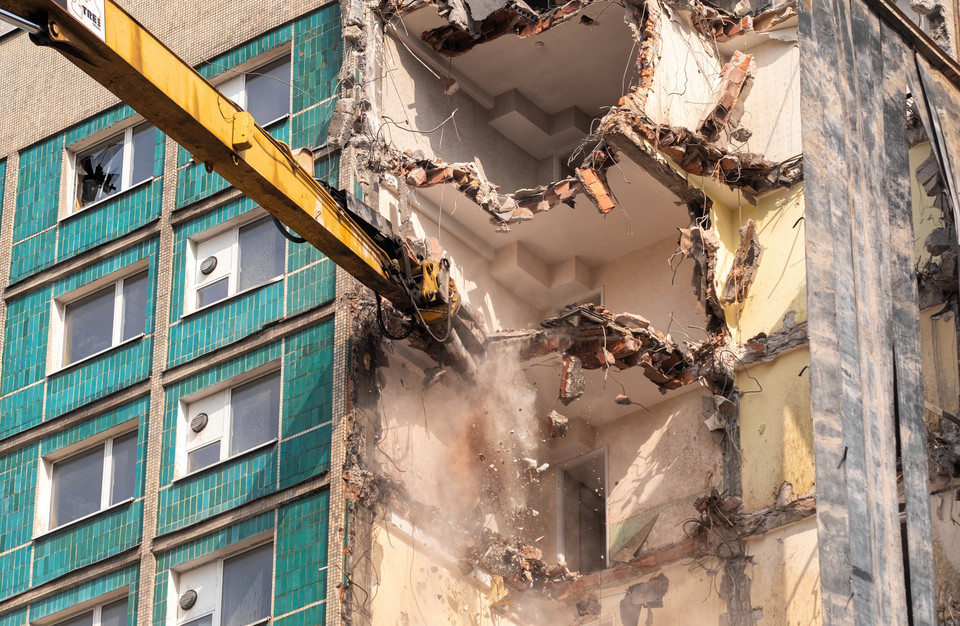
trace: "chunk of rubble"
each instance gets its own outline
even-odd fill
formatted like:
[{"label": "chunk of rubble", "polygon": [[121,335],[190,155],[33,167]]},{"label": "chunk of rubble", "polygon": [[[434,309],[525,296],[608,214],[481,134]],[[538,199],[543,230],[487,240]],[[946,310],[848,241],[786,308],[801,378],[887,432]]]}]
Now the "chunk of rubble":
[{"label": "chunk of rubble", "polygon": [[559,438],[566,437],[569,425],[569,419],[554,410],[551,410],[548,416],[550,423],[550,438]]},{"label": "chunk of rubble", "polygon": [[564,357],[561,373],[561,379],[559,399],[564,405],[568,405],[575,400],[583,396],[585,388],[585,378],[583,374],[583,368],[581,359],[572,355],[568,355]]},{"label": "chunk of rubble", "polygon": [[[490,344],[501,343],[516,348],[522,361],[554,353],[562,354],[560,399],[565,405],[582,396],[585,384],[583,370],[614,367],[621,369],[640,367],[646,377],[657,385],[662,392],[681,387],[696,380],[698,367],[690,352],[683,350],[668,337],[657,331],[641,316],[630,314],[615,315],[601,306],[589,304],[570,308],[558,316],[541,322],[541,330],[505,331],[488,336]],[[617,318],[626,321],[630,326],[618,323]]]}]

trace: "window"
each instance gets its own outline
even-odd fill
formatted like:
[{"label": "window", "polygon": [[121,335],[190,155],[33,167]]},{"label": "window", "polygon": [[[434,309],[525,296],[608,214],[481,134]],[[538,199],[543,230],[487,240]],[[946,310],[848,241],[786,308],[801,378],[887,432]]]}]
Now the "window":
[{"label": "window", "polygon": [[280,412],[280,371],[259,378],[209,395],[186,405],[181,426],[183,437],[185,457],[180,464],[188,474],[236,455],[277,438]]},{"label": "window", "polygon": [[71,212],[76,212],[90,205],[121,192],[141,182],[152,178],[154,172],[156,128],[149,124],[141,124],[129,128],[89,149],[77,152],[74,159],[74,205]]},{"label": "window", "polygon": [[558,474],[558,502],[559,556],[572,571],[585,572],[595,571],[606,567],[607,559],[606,514],[606,450],[596,450],[560,466]]},{"label": "window", "polygon": [[250,113],[259,125],[266,126],[288,115],[290,111],[290,98],[291,64],[288,56],[250,72],[241,74],[220,85],[219,90],[242,108]]},{"label": "window", "polygon": [[54,366],[66,366],[110,348],[144,333],[147,312],[148,272],[145,270],[116,281],[91,293],[64,303],[60,301],[55,302],[59,327],[62,331],[62,350]]},{"label": "window", "polygon": [[49,528],[53,529],[134,497],[137,444],[137,432],[133,431],[108,440],[96,446],[53,463],[50,490],[50,507]]},{"label": "window", "polygon": [[285,238],[268,217],[228,230],[191,246],[193,257],[188,264],[188,271],[192,280],[191,288],[187,289],[187,311],[195,310],[223,300],[233,295],[263,284],[283,275],[286,250]]},{"label": "window", "polygon": [[127,626],[127,622],[128,602],[127,597],[113,602],[97,607],[92,610],[61,622],[57,622],[54,626]]},{"label": "window", "polygon": [[176,608],[176,624],[180,626],[248,626],[252,624],[267,623],[271,617],[273,565],[273,544],[266,544],[229,558],[219,560],[179,574],[176,585],[171,585],[175,595],[171,600]]}]

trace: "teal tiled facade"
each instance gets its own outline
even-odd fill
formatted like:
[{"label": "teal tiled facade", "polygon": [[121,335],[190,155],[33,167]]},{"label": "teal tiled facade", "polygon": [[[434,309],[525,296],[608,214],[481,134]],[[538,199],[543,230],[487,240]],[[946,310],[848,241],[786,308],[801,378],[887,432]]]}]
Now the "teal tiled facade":
[{"label": "teal tiled facade", "polygon": [[[149,377],[151,370],[157,269],[156,265],[157,239],[152,239],[64,277],[54,283],[8,303],[3,355],[4,365],[0,382],[0,406],[5,407],[0,432],[4,436],[16,433],[80,407]],[[105,352],[47,375],[52,302],[74,290],[115,273],[120,277],[125,268],[144,266],[148,269],[147,314],[145,320],[145,335],[125,342]]]},{"label": "teal tiled facade", "polygon": [[[138,545],[142,535],[143,489],[148,432],[149,398],[143,397],[57,432],[35,444],[25,446],[0,458],[0,563],[4,566],[0,592],[1,599]],[[82,450],[84,441],[118,427],[125,432],[137,429],[138,439],[133,500],[107,509],[49,532],[37,535],[34,520],[49,513],[35,510],[40,459],[70,446],[78,452]]]},{"label": "teal tiled facade", "polygon": [[[332,381],[332,322],[328,321],[203,372],[167,389],[166,395],[160,481],[158,533],[167,533],[233,508],[251,500],[326,472],[330,465]],[[281,365],[282,393],[280,440],[276,444],[256,449],[187,476],[175,479],[176,436],[180,416],[180,399],[231,380],[244,373],[271,364]]]},{"label": "teal tiled facade", "polygon": [[[335,92],[342,60],[342,43],[339,4],[329,4],[314,13],[268,33],[236,49],[232,50],[201,65],[198,69],[205,78],[213,78],[279,46],[289,44],[291,48],[293,81],[292,86],[291,113],[288,119],[270,126],[267,130],[276,138],[289,144],[294,149],[302,147],[315,148],[324,144],[336,101]],[[178,151],[177,165],[178,169],[176,207],[181,208],[208,197],[229,187],[228,183],[215,172],[208,173],[203,164],[191,162],[191,155],[181,147]]]},{"label": "teal tiled facade", "polygon": [[[274,545],[274,575],[271,624],[324,624],[326,615],[330,493],[326,477],[331,469],[333,427],[334,351],[332,316],[321,317],[335,298],[335,265],[309,244],[287,243],[283,276],[203,309],[186,313],[186,251],[211,229],[255,219],[256,205],[247,198],[196,204],[229,187],[217,174],[209,174],[182,149],[165,164],[166,136],[156,133],[153,177],[71,215],[66,211],[69,161],[77,147],[86,148],[135,122],[128,106],[118,105],[47,136],[34,138],[0,155],[18,154],[11,162],[0,157],[0,217],[6,211],[12,238],[0,361],[0,574],[0,626],[58,623],[97,606],[127,598],[127,624],[166,624],[170,576],[262,543]],[[339,4],[328,4],[206,61],[197,70],[213,78],[266,53],[291,55],[291,113],[266,130],[293,148],[323,146],[336,100],[342,52]],[[282,374],[278,439],[175,480],[177,429],[181,399],[192,399],[274,369]],[[50,474],[55,464],[132,430],[137,432],[134,496],[55,529],[48,529]],[[146,269],[147,298],[143,333],[75,363],[60,367],[62,306]],[[315,163],[315,175],[337,185],[341,160],[335,153]],[[147,480],[147,448],[159,450],[159,490]],[[277,340],[257,341],[258,332],[285,323]],[[141,560],[156,558],[153,573],[141,582]],[[256,508],[256,501],[268,495],[279,499],[269,511]],[[156,305],[167,284],[170,291],[169,308]],[[158,509],[150,527],[143,526],[147,507]],[[149,431],[151,410],[163,427]],[[283,490],[312,480],[307,490]],[[165,180],[171,194],[163,212]],[[161,552],[151,538],[165,542]]]},{"label": "teal tiled facade", "polygon": [[170,329],[167,357],[168,367],[174,367],[255,333],[268,323],[304,311],[332,300],[334,296],[335,270],[334,265],[309,244],[287,243],[287,274],[283,281],[271,282],[231,297],[200,311],[185,314],[186,258],[191,239],[202,238],[204,232],[253,210],[256,205],[248,198],[243,197],[187,222],[177,229],[174,245],[173,282],[169,319]]},{"label": "teal tiled facade", "polygon": [[124,597],[127,597],[127,624],[136,624],[138,577],[138,568],[130,566],[84,582],[80,585],[35,602],[25,608],[0,617],[0,626],[26,626],[35,620],[57,619],[56,615],[63,611],[69,611],[73,606],[83,603],[88,603],[104,596],[107,602],[114,602]]},{"label": "teal tiled facade", "polygon": [[182,572],[193,568],[195,562],[207,560],[227,551],[235,544],[256,538],[273,542],[274,556],[274,574],[273,623],[322,625],[325,621],[325,602],[327,583],[327,544],[329,533],[329,490],[323,490],[282,506],[274,511],[262,514],[178,547],[158,557],[154,597],[153,624],[165,623],[171,570]]}]

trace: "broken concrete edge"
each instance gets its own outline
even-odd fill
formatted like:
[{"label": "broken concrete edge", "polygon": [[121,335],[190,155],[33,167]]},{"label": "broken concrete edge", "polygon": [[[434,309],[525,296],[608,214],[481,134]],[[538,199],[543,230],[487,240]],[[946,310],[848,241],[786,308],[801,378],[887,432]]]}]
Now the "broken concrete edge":
[{"label": "broken concrete edge", "polygon": [[[510,33],[522,38],[539,34],[574,18],[585,8],[593,4],[597,0],[570,0],[562,5],[538,12],[520,0],[508,0],[479,20],[473,17],[469,2],[462,0],[400,0],[394,2],[382,1],[380,9],[384,16],[408,14],[429,5],[436,7],[439,15],[447,19],[448,24],[425,32],[421,38],[441,55],[456,56],[465,53],[477,46]],[[696,0],[685,2],[669,2],[671,8],[689,13],[694,28],[703,36],[721,44],[749,32],[764,33],[798,15],[796,1],[753,15],[738,15]],[[656,47],[652,43],[648,47],[648,55]]]},{"label": "broken concrete edge", "polygon": [[548,30],[577,16],[582,9],[593,4],[596,0],[570,0],[561,6],[538,12],[520,0],[509,0],[478,21],[472,16],[469,3],[462,0],[413,0],[406,2],[382,2],[381,10],[385,16],[408,14],[429,5],[436,7],[439,15],[447,20],[448,24],[423,33],[421,38],[437,52],[447,56],[458,56],[481,44],[511,33],[523,39]]},{"label": "broken concrete edge", "polygon": [[618,147],[624,142],[615,140],[619,137],[635,142],[639,145],[647,144],[650,150],[666,155],[688,174],[710,177],[732,188],[741,190],[752,204],[756,204],[756,197],[767,192],[782,188],[788,188],[804,179],[802,154],[777,163],[765,160],[762,155],[737,151],[713,144],[703,135],[685,128],[653,123],[641,110],[642,104],[635,93],[631,92],[601,120],[597,134],[608,144]]},{"label": "broken concrete edge", "polygon": [[760,362],[769,362],[785,352],[809,345],[807,321],[796,322],[796,311],[790,311],[785,314],[780,329],[772,333],[759,333],[746,341],[735,350],[734,355],[738,366],[743,367]]},{"label": "broken concrete edge", "polygon": [[526,361],[551,354],[562,355],[560,399],[565,405],[582,396],[585,382],[581,371],[615,367],[621,370],[636,367],[642,368],[644,375],[664,393],[691,383],[699,379],[699,365],[693,358],[694,351],[681,349],[671,338],[656,330],[641,316],[625,313],[616,315],[599,305],[590,304],[569,309],[560,315],[543,321],[540,329],[502,331],[488,336],[489,346],[515,349],[521,360]]},{"label": "broken concrete edge", "polygon": [[670,6],[677,10],[688,12],[694,26],[700,34],[719,43],[724,43],[749,32],[762,33],[767,32],[790,19],[798,16],[797,2],[795,1],[752,15],[748,14],[740,15],[698,1],[686,2],[669,2]]},{"label": "broken concrete edge", "polygon": [[[621,586],[633,580],[658,571],[669,564],[686,559],[717,558],[722,561],[726,558],[722,555],[718,556],[709,533],[703,532],[687,536],[677,542],[639,553],[628,562],[615,564],[600,571],[584,574],[571,574],[572,578],[564,580],[543,581],[538,585],[529,587],[529,592],[537,592],[571,604],[600,590]],[[781,505],[775,505],[742,516],[730,512],[733,523],[729,530],[731,536],[741,540],[763,535],[785,526],[803,521],[816,514],[816,493],[810,492]],[[726,496],[718,496],[721,502],[736,501],[739,507],[739,499]],[[731,555],[734,560],[743,555]]]}]

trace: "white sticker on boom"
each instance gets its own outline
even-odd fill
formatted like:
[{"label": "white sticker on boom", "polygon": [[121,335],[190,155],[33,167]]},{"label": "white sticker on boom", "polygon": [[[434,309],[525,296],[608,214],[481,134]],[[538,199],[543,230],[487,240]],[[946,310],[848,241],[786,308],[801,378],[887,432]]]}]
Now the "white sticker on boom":
[{"label": "white sticker on boom", "polygon": [[68,9],[69,13],[88,29],[98,36],[101,40],[105,40],[104,15],[104,0],[68,0]]}]

